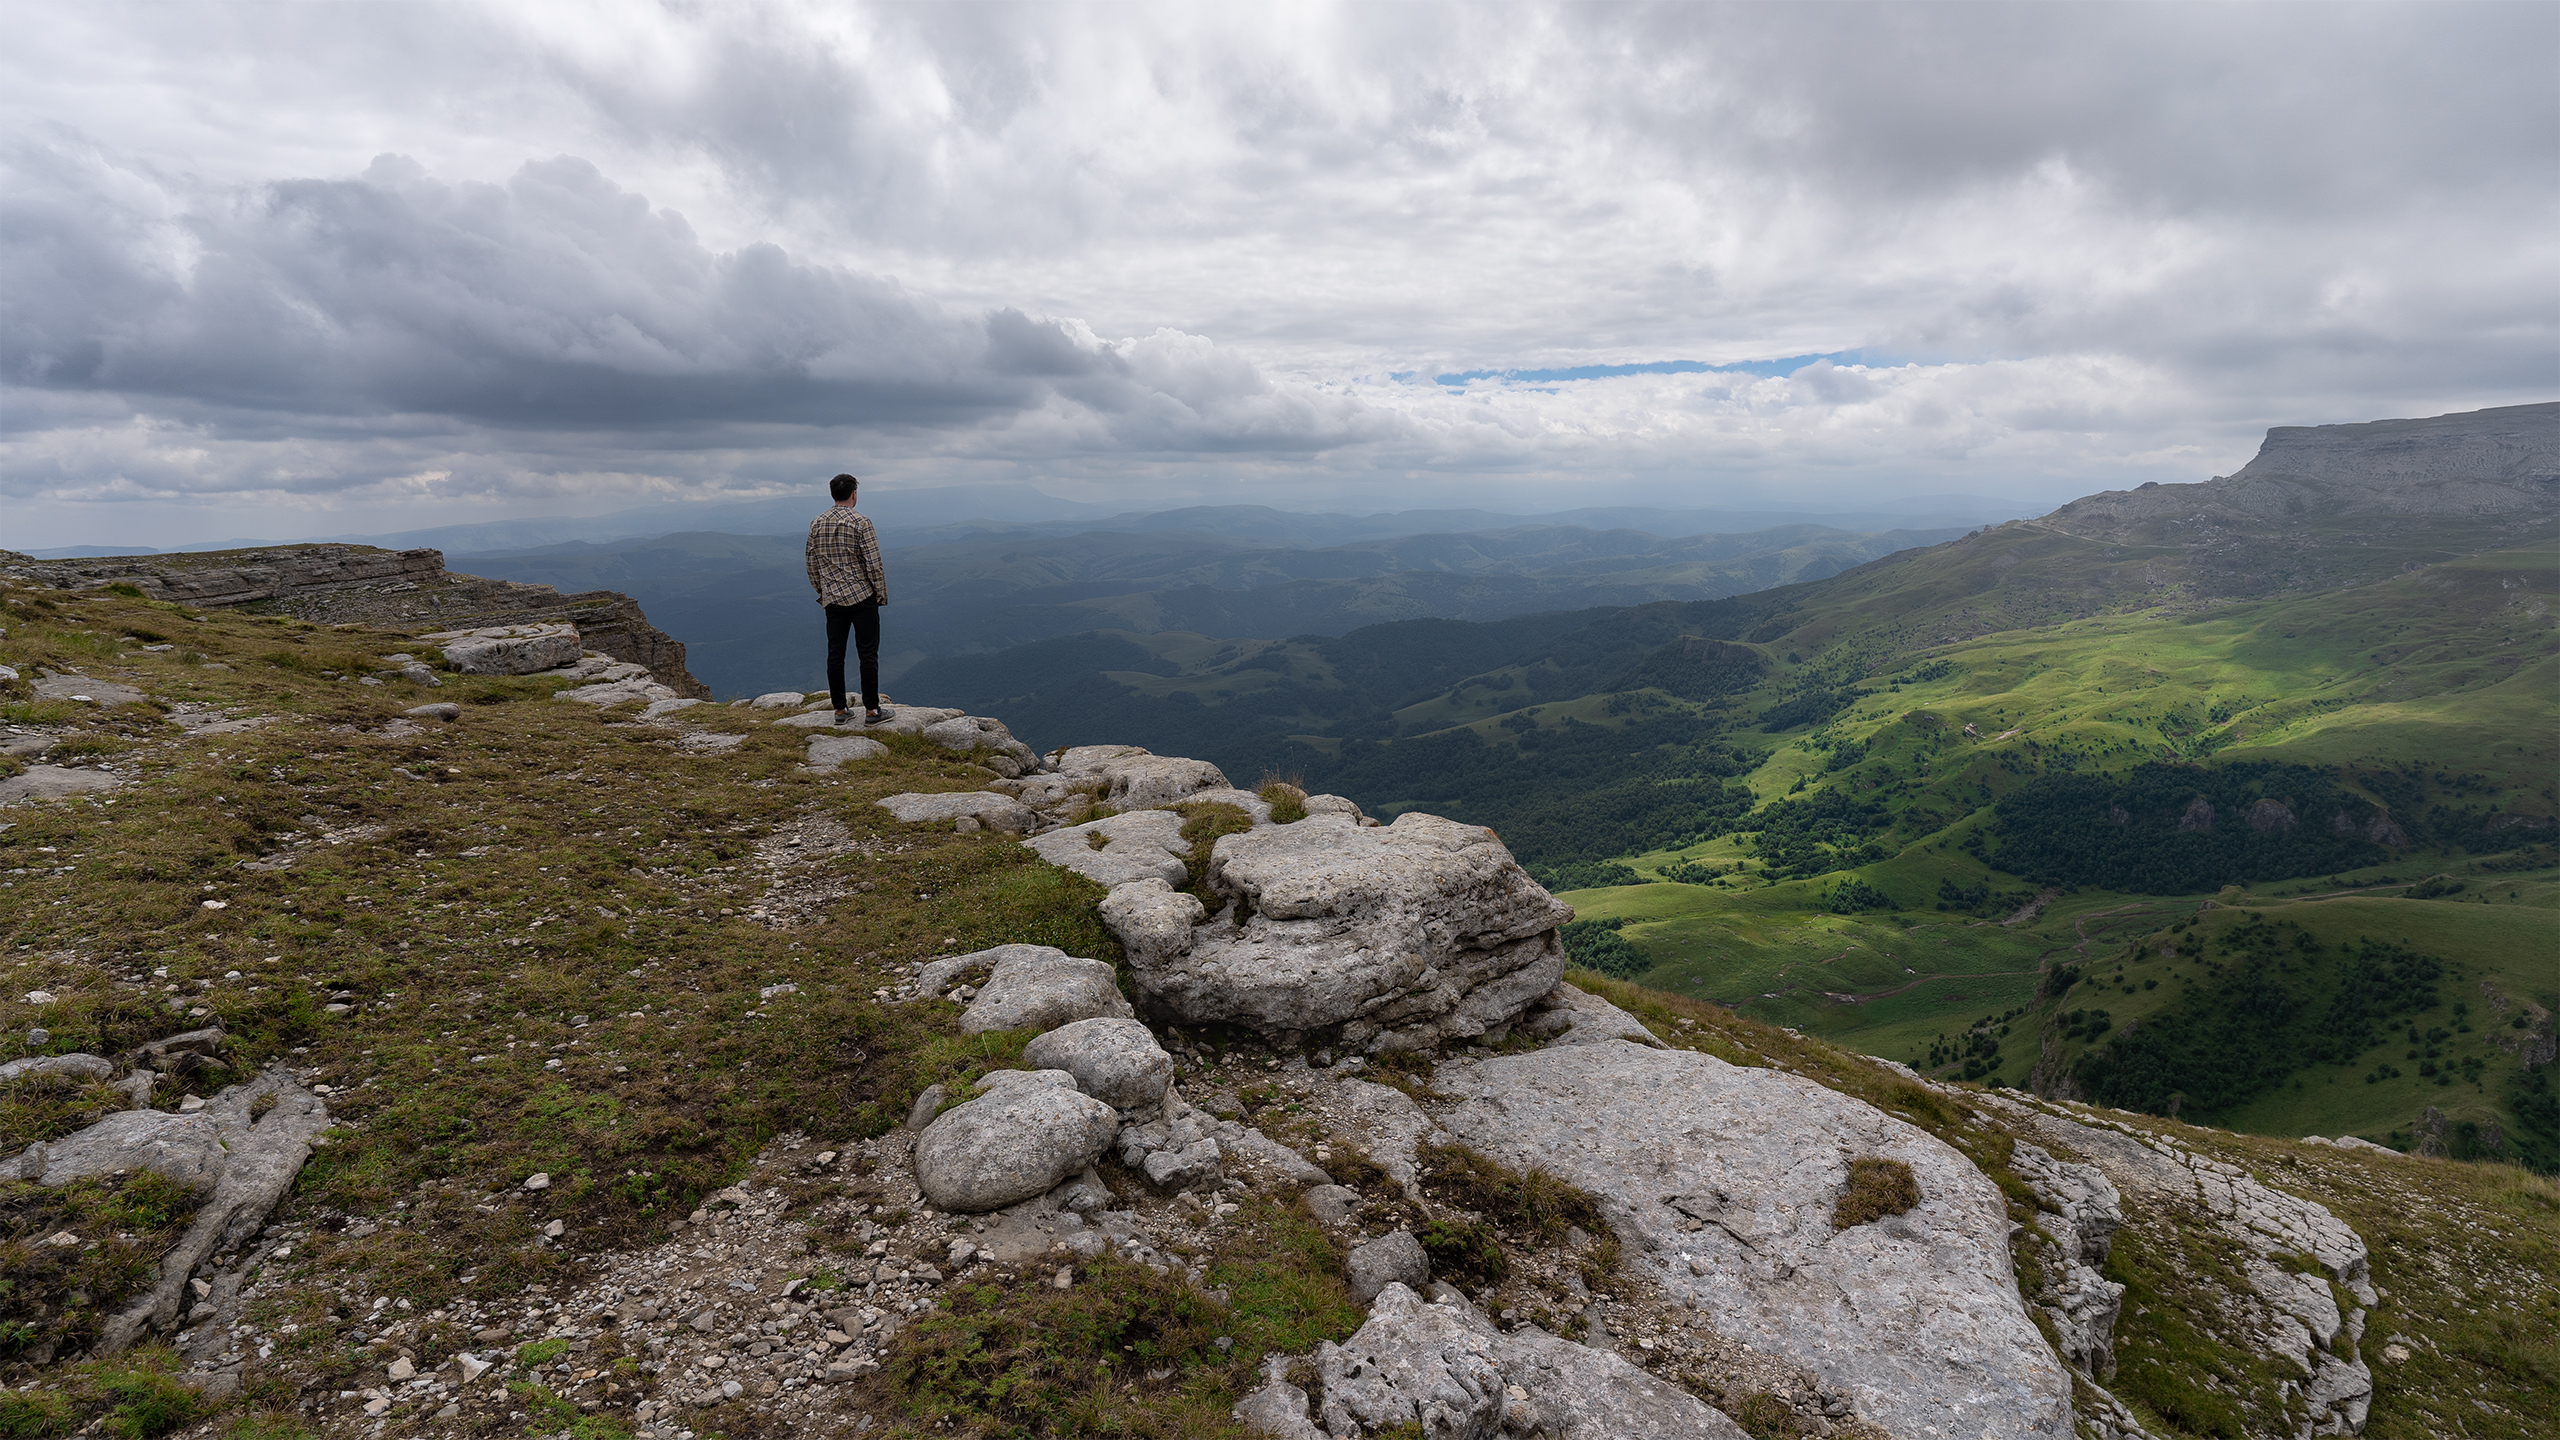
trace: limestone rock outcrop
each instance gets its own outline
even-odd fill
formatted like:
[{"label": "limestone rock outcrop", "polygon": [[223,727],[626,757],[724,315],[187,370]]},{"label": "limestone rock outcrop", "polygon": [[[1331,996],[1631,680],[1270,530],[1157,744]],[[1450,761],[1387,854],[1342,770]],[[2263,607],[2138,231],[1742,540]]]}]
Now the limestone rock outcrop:
[{"label": "limestone rock outcrop", "polygon": [[1292,825],[1262,827],[1218,839],[1208,866],[1208,884],[1226,903],[1220,913],[1184,930],[1178,923],[1190,898],[1141,884],[1124,902],[1117,890],[1102,912],[1128,948],[1133,982],[1148,1002],[1184,1023],[1234,1022],[1277,1037],[1339,1028],[1343,1044],[1365,1048],[1412,1047],[1479,1035],[1508,1025],[1531,1001],[1553,989],[1564,964],[1557,929],[1573,912],[1527,876],[1490,830],[1411,812],[1385,827],[1362,827],[1342,816],[1313,815]]},{"label": "limestone rock outcrop", "polygon": [[645,668],[677,693],[704,698],[711,692],[687,672],[685,646],[650,623],[636,601],[615,591],[564,594],[549,586],[490,579],[448,571],[441,552],[430,548],[391,551],[351,544],[300,544],[218,552],[92,557],[51,561],[9,560],[0,574],[64,589],[90,589],[117,583],[133,584],[151,598],[210,608],[267,602],[290,614],[320,623],[367,623],[408,631],[449,631],[538,622],[573,624],[585,647]]},{"label": "limestone rock outcrop", "polygon": [[1054,947],[1013,943],[980,953],[991,965],[991,975],[972,1000],[959,1025],[964,1035],[1011,1029],[1051,1030],[1077,1020],[1100,1017],[1134,1019],[1134,1011],[1117,987],[1113,967],[1100,961],[1070,956]]},{"label": "limestone rock outcrop", "polygon": [[[1436,1118],[1451,1134],[1517,1169],[1542,1168],[1598,1196],[1635,1265],[1664,1292],[1854,1398],[1858,1411],[1900,1435],[2069,1436],[2072,1423],[2070,1377],[2029,1319],[2012,1275],[2006,1206],[1996,1186],[1958,1151],[1916,1128],[1801,1076],[1734,1066],[1704,1054],[1608,1041],[1440,1066],[1434,1087],[1457,1103]],[[1909,1212],[1835,1230],[1833,1213],[1852,1159],[1874,1156],[1909,1165],[1921,1198]]]},{"label": "limestone rock outcrop", "polygon": [[[2229,1319],[2252,1337],[2255,1347],[2299,1370],[2300,1394],[2310,1409],[2309,1434],[2362,1433],[2373,1393],[2373,1375],[2353,1343],[2362,1340],[2368,1312],[2378,1302],[2364,1240],[2324,1206],[2268,1187],[2239,1167],[2187,1151],[2167,1139],[2066,1118],[2043,1107],[1994,1095],[1988,1102],[2050,1145],[2085,1157],[2073,1170],[2095,1170],[2120,1197],[2121,1210],[2164,1211],[2208,1223],[2240,1259],[2238,1268],[2247,1290],[2224,1297]],[[2079,1196],[2061,1196],[2063,1228],[2078,1236],[2088,1233],[2084,1217],[2104,1208],[2083,1184]],[[2103,1303],[2085,1305],[2084,1333],[2094,1332]],[[2315,1261],[2322,1273],[2302,1274],[2297,1256]]]},{"label": "limestone rock outcrop", "polygon": [[462,674],[520,676],[577,664],[582,654],[579,634],[574,625],[535,623],[423,634],[419,638],[440,648],[447,663]]},{"label": "limestone rock outcrop", "polygon": [[1177,757],[1161,757],[1134,746],[1082,746],[1051,752],[1048,767],[1063,778],[1069,787],[1086,786],[1100,804],[1125,811],[1178,804],[1203,791],[1232,789],[1224,773],[1209,762]]}]

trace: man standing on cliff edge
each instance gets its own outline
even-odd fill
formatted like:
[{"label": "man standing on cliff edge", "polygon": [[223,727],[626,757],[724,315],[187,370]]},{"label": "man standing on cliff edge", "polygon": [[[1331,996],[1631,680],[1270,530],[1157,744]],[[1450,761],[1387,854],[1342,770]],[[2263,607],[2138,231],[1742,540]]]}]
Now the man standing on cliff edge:
[{"label": "man standing on cliff edge", "polygon": [[883,721],[878,680],[879,608],[887,602],[884,571],[873,525],[856,510],[857,477],[849,474],[835,475],[829,485],[835,504],[810,523],[805,551],[808,578],[826,615],[827,676],[837,724],[853,719],[846,702],[845,655],[847,636],[851,632],[858,655],[866,725]]}]

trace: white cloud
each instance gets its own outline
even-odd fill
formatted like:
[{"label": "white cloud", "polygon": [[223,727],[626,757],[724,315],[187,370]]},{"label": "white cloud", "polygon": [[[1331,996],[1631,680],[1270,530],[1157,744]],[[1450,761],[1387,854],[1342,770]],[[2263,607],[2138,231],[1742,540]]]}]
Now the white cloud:
[{"label": "white cloud", "polygon": [[[849,6],[67,7],[21,18],[0,79],[0,485],[21,544],[89,540],[125,506],[184,505],[224,529],[372,529],[378,511],[610,508],[609,496],[754,491],[852,456],[905,483],[1004,478],[1130,501],[1247,493],[1329,503],[1441,502],[1515,485],[1545,501],[1721,489],[1851,501],[1899,487],[2066,495],[2132,478],[2186,479],[2239,464],[2262,428],[2546,399],[2560,345],[2560,103],[2545,74],[2560,12],[2529,6]],[[1444,391],[1435,373],[1858,352],[1793,376],[1654,375]]]}]

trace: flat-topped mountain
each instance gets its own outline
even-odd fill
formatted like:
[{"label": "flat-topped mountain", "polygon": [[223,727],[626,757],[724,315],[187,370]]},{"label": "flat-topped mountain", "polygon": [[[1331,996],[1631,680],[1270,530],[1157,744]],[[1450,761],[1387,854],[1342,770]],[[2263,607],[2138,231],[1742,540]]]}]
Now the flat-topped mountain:
[{"label": "flat-topped mountain", "polygon": [[2560,401],[2430,417],[2311,427],[2274,427],[2248,466],[2197,485],[2153,485],[2084,497],[2032,523],[2069,534],[2129,544],[2200,543],[2226,531],[2260,535],[2315,534],[2344,522],[2366,524],[2388,517],[2503,522],[2548,520],[2560,507]]}]

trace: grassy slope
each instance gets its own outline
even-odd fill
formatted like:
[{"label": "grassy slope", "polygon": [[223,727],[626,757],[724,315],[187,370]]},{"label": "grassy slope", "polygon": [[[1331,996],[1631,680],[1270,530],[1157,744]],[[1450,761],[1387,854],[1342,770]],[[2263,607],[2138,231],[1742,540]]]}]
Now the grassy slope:
[{"label": "grassy slope", "polygon": [[[1715,999],[1896,1058],[1921,1059],[1931,1039],[2031,1000],[2041,966],[2087,954],[2091,940],[2165,926],[2193,911],[2201,898],[2086,893],[2059,898],[2031,925],[2005,926],[1931,910],[1940,882],[2025,893],[1957,844],[2019,780],[2055,767],[2109,770],[2148,760],[2260,759],[2319,765],[2420,764],[2483,784],[2434,790],[2434,800],[2550,816],[2560,747],[2549,704],[2560,678],[2550,613],[2560,557],[2538,548],[2457,559],[2336,593],[2176,613],[2149,608],[1988,635],[1926,651],[1947,668],[1927,681],[1904,663],[1832,720],[1778,737],[1749,782],[1763,800],[1822,785],[1880,798],[1895,815],[1890,858],[1836,875],[1757,888],[1656,884],[1568,894],[1585,916],[1629,920],[1622,934],[1658,961],[1647,982]],[[2474,964],[2488,978],[2559,1004],[2545,961],[2557,939],[2547,896],[2557,871],[2545,868],[2444,901],[2389,901],[2356,909],[2359,931]],[[2423,1099],[2407,1078],[2339,1094],[2271,1098],[2227,1118],[2248,1126],[2387,1134],[2408,1124]],[[1811,639],[1867,635],[1839,617],[1882,607],[1889,592],[1876,581],[1763,648],[1803,656]],[[1749,839],[1733,837],[1629,858],[1640,875],[1692,861],[1753,873]],[[2341,877],[2349,884],[2479,872],[2465,856],[2412,855]],[[1828,915],[1819,897],[1844,877],[1876,886],[1903,907],[1897,914]],[[2024,1084],[2035,1051],[2012,1044],[1997,1075]],[[2147,991],[2111,1006],[2118,1017],[2141,1017],[2164,997]],[[1902,597],[1916,601],[1957,587],[1933,574]],[[1865,759],[1826,775],[1833,754],[1863,745]],[[1986,739],[1971,743],[1949,733],[1969,723]],[[2302,890],[2289,882],[2254,887],[2262,895]],[[1744,703],[1774,702],[1783,679]]]},{"label": "grassy slope", "polygon": [[[196,623],[174,609],[103,597],[10,611],[9,660],[125,670],[154,692],[278,717],[256,730],[182,740],[151,705],[102,711],[8,700],[12,722],[85,720],[90,753],[113,753],[143,778],[113,798],[9,810],[0,830],[8,982],[0,1022],[20,1030],[40,1015],[15,997],[42,986],[52,1050],[121,1048],[195,1020],[170,1008],[171,993],[229,1027],[243,1068],[278,1058],[318,1070],[342,1128],[302,1177],[284,1218],[315,1227],[258,1323],[300,1325],[217,1422],[235,1437],[307,1435],[284,1411],[331,1398],[384,1361],[329,1303],[347,1285],[431,1308],[460,1293],[493,1299],[573,1277],[589,1254],[652,1241],[705,1190],[734,1179],[765,1138],[794,1127],[822,1142],[876,1132],[924,1085],[1010,1062],[1019,1037],[958,1038],[951,1006],[874,1004],[891,964],[999,941],[1036,940],[1111,957],[1087,886],[994,839],[891,826],[868,801],[889,790],[968,787],[983,775],[907,741],[879,766],[821,778],[797,772],[798,736],[702,710],[702,725],[744,737],[728,758],[684,757],[584,707],[545,701],[546,682],[453,680],[434,697],[466,702],[463,723],[394,737],[384,723],[420,695],[338,681],[399,638],[220,613]],[[2407,1339],[2413,1359],[2386,1363],[2373,1434],[2516,1435],[2552,1383],[2553,1189],[2500,1168],[2312,1150],[2161,1122],[2162,1133],[2329,1201],[2376,1239],[2376,1272],[2392,1296],[2366,1347]],[[1080,1433],[1216,1435],[1262,1344],[1297,1347],[1347,1328],[1333,1249],[1286,1213],[1246,1215],[1216,1273],[1234,1289],[1235,1353],[1188,1358],[1162,1383],[1116,1353],[1084,1354],[1076,1335],[1196,1303],[1136,1276],[1075,1291],[1119,1318],[973,1291],[967,1305],[1020,1306],[1038,1353],[1121,1367],[1111,1384],[1017,1391],[1014,1412],[1075,1416]],[[2001,1176],[2007,1144],[1997,1118],[1956,1093],[1924,1092],[1859,1056],[1710,1004],[1581,975],[1640,1014],[1670,1043],[1796,1070],[1922,1124]],[[146,1350],[119,1364],[42,1368],[8,1358],[12,1433],[47,1434],[96,1416],[204,1418],[160,1374],[167,1352]],[[795,878],[826,923],[786,929],[758,923],[775,829],[834,823],[853,843]],[[0,1108],[0,1150],[61,1129],[95,1096],[17,1085]],[[2192,1296],[2195,1281],[2172,1233],[2123,1250],[2122,1273],[2161,1295]],[[174,1223],[132,1188],[71,1199],[85,1227]],[[63,1294],[20,1292],[18,1317],[76,1326],[83,1303]],[[30,1278],[17,1222],[64,1223],[8,1196],[10,1281]],[[2121,1330],[2126,1347],[2197,1343],[2138,1313]],[[429,1322],[413,1337],[424,1364],[472,1341]],[[688,1416],[700,1433],[754,1434],[750,1416]],[[124,631],[174,635],[184,648],[137,656]],[[963,1405],[946,1434],[986,1433],[991,1411]],[[333,1218],[395,1221],[363,1239],[330,1233]],[[611,1404],[578,1423],[590,1438],[621,1434]],[[513,1187],[536,1168],[558,1177],[541,1198]],[[1955,926],[1947,944],[2020,943]],[[919,1414],[950,1403],[949,1389],[917,1389]],[[560,1246],[533,1237],[553,1217],[571,1222]],[[787,979],[801,994],[769,1003],[759,989]],[[284,852],[290,867],[249,871],[242,862]],[[320,1011],[332,993],[353,998],[348,1016]],[[493,1411],[472,1433],[515,1433]]]},{"label": "grassy slope", "polygon": [[[954,1006],[876,1002],[892,965],[1013,941],[1117,958],[1092,909],[1101,891],[998,837],[898,826],[869,802],[894,791],[974,788],[988,774],[918,740],[890,737],[890,759],[823,777],[798,770],[802,736],[718,707],[688,713],[742,741],[726,756],[681,755],[657,731],[549,699],[552,681],[452,678],[437,692],[353,683],[402,637],[217,611],[199,623],[177,608],[106,596],[77,600],[10,595],[8,659],[124,676],[160,697],[275,718],[250,730],[187,740],[150,703],[111,709],[0,697],[0,720],[87,723],[88,749],[141,772],[115,796],[0,811],[0,1026],[50,1030],[44,1051],[110,1053],[217,1018],[231,1036],[236,1074],[283,1060],[326,1084],[337,1129],[303,1174],[281,1221],[319,1226],[252,1320],[301,1327],[247,1377],[244,1412],[338,1391],[385,1357],[344,1337],[362,1318],[334,1313],[340,1288],[401,1297],[423,1315],[461,1295],[489,1301],[576,1277],[585,1253],[653,1242],[782,1130],[839,1143],[886,1131],[924,1086],[1014,1063],[1024,1035],[959,1036]],[[110,1186],[70,1214],[29,1185],[0,1194],[0,1278],[14,1298],[0,1364],[14,1382],[48,1374],[46,1399],[0,1412],[6,1434],[58,1434],[46,1415],[97,1416],[169,1364],[166,1350],[66,1372],[33,1368],[49,1344],[77,1347],[142,1275],[112,1255],[72,1272],[43,1264],[35,1241],[53,1229],[150,1231],[158,1196]],[[1244,1228],[1221,1264],[1245,1298],[1226,1326],[1241,1335],[1347,1332],[1338,1279],[1302,1275],[1306,1226],[1278,1212]],[[1142,1382],[1104,1409],[1159,1408],[1175,1434],[1220,1434],[1251,1357],[1214,1352],[1169,1386]],[[0,1152],[73,1128],[120,1104],[87,1087],[19,1081],[0,1095]],[[763,924],[777,828],[847,831],[823,862],[786,866],[793,892],[816,895],[824,925]],[[430,698],[464,703],[461,723],[386,735],[401,708]],[[430,1322],[413,1338],[425,1367],[472,1341]],[[398,1220],[363,1239],[331,1235],[339,1216]],[[537,1170],[554,1178],[539,1197],[515,1188]],[[152,655],[133,648],[165,634],[182,647]],[[570,1239],[549,1246],[537,1231],[564,1220]],[[244,862],[284,853],[289,867],[251,870]]]}]

